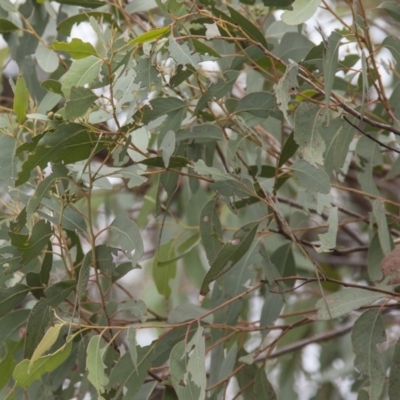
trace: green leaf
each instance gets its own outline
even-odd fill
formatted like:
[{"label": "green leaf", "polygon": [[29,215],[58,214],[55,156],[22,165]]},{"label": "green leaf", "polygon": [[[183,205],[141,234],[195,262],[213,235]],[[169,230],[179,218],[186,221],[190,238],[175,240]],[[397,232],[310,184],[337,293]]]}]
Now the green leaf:
[{"label": "green leaf", "polygon": [[307,162],[316,167],[318,165],[324,165],[324,160],[323,155],[326,148],[325,142],[320,133],[320,129],[324,129],[323,124],[327,122],[324,120],[324,113],[321,114],[322,110],[318,105],[312,103],[302,102],[297,108],[294,119],[295,127],[294,139],[299,146],[303,157]]},{"label": "green leaf", "polygon": [[150,368],[149,355],[149,349],[147,348],[138,347],[138,358],[137,369],[133,364],[130,354],[126,353],[120,358],[110,374],[108,388],[115,388],[114,398],[120,398],[122,395],[126,398],[133,398],[138,391],[148,375],[148,369]]},{"label": "green leaf", "polygon": [[327,224],[328,222],[328,232],[318,235],[320,242],[320,246],[316,249],[318,253],[332,251],[336,246],[336,242],[338,227],[338,208],[333,206],[330,210],[328,219]]},{"label": "green leaf", "polygon": [[3,18],[0,18],[0,34],[2,34],[11,32],[21,29],[18,27],[13,23],[7,19]]},{"label": "green leaf", "polygon": [[65,115],[66,119],[71,120],[76,119],[74,118],[82,117],[93,104],[97,97],[91,90],[83,87],[78,87],[72,86],[70,94],[70,100],[66,104],[65,111]]},{"label": "green leaf", "polygon": [[127,217],[125,213],[119,213],[109,227],[109,233],[108,244],[113,247],[121,249],[130,260],[133,268],[135,268],[139,259],[142,257],[144,251],[142,238],[139,230],[135,222]]},{"label": "green leaf", "polygon": [[387,221],[384,206],[380,200],[374,200],[373,205],[373,213],[376,222],[378,226],[378,234],[381,248],[385,256],[391,251],[391,239]]},{"label": "green leaf", "polygon": [[25,325],[29,315],[30,310],[24,309],[18,309],[3,316],[0,320],[0,343],[3,344],[8,340],[17,340],[19,331],[22,325]]},{"label": "green leaf", "polygon": [[74,38],[69,42],[64,42],[54,41],[52,45],[53,50],[60,51],[69,52],[74,59],[81,59],[85,58],[89,56],[98,56],[97,52],[91,43],[85,42],[78,38]]},{"label": "green leaf", "polygon": [[278,293],[273,293],[268,290],[265,295],[264,302],[261,312],[260,321],[260,327],[271,326],[276,320],[279,316],[284,305],[283,295]]},{"label": "green leaf", "polygon": [[390,367],[389,381],[388,386],[388,390],[389,400],[396,400],[398,396],[400,389],[400,376],[398,373],[398,366],[400,362],[400,338],[395,345],[394,352]]},{"label": "green leaf", "polygon": [[24,353],[24,358],[31,358],[38,344],[40,343],[51,320],[52,314],[50,307],[48,303],[45,299],[41,299],[32,309],[29,315],[26,331],[27,331],[25,340]]},{"label": "green leaf", "polygon": [[184,342],[180,342],[175,345],[171,352],[169,361],[172,384],[178,396],[178,400],[201,400],[205,399],[205,395],[202,393],[202,389],[194,383],[192,374],[187,371],[187,359],[185,343]]},{"label": "green leaf", "polygon": [[211,200],[204,206],[201,212],[199,224],[200,233],[202,241],[203,247],[210,265],[213,263],[217,254],[221,249],[224,243],[222,240],[222,229],[220,221],[218,216],[218,212],[215,200]]},{"label": "green leaf", "polygon": [[220,127],[210,124],[204,124],[191,127],[191,129],[179,131],[176,135],[176,141],[188,140],[192,143],[206,143],[211,141],[224,140],[224,135]]},{"label": "green leaf", "polygon": [[46,288],[44,292],[47,300],[47,304],[54,307],[58,306],[59,304],[71,294],[76,287],[76,281],[72,280],[65,280],[56,283]]},{"label": "green leaf", "polygon": [[330,96],[333,85],[334,84],[335,74],[337,70],[339,47],[342,36],[334,31],[329,37],[327,42],[325,43],[323,59],[324,83],[325,94],[326,104],[329,105],[330,101]]},{"label": "green leaf", "polygon": [[275,107],[276,103],[275,97],[272,93],[266,92],[253,92],[240,99],[235,108],[235,113],[243,112],[247,112],[261,118],[267,118],[269,115],[269,110],[271,110]]},{"label": "green leaf", "polygon": [[58,338],[61,328],[65,325],[61,324],[56,324],[48,329],[48,330],[40,342],[35,349],[30,360],[30,367],[46,352],[53,346]]},{"label": "green leaf", "polygon": [[54,184],[59,180],[63,178],[67,178],[69,172],[67,168],[61,165],[53,169],[52,173],[39,183],[34,193],[29,200],[26,207],[26,217],[28,222],[33,222],[33,215],[36,210],[40,205],[43,198],[48,196],[51,189]]},{"label": "green leaf", "polygon": [[282,15],[282,21],[289,25],[298,25],[303,23],[310,19],[314,15],[318,8],[322,0],[295,0],[292,6],[292,10],[285,11]]},{"label": "green leaf", "polygon": [[356,356],[354,362],[354,366],[366,380],[362,389],[368,393],[370,400],[379,400],[386,380],[386,375],[382,363],[382,357],[377,347],[378,344],[386,341],[386,335],[380,311],[380,309],[372,309],[366,311],[358,318],[353,327],[351,338],[354,352]]},{"label": "green leaf", "polygon": [[275,392],[271,384],[267,378],[264,368],[265,367],[261,367],[258,372],[255,379],[254,390],[254,398],[261,398],[264,400],[277,400],[277,397]]},{"label": "green leaf", "polygon": [[128,350],[132,360],[133,366],[134,364],[135,369],[137,369],[137,357],[138,357],[137,353],[136,330],[134,327],[129,327],[127,331]]},{"label": "green leaf", "polygon": [[218,100],[220,99],[231,91],[239,75],[239,71],[225,71],[224,75],[224,79],[219,80],[216,84],[211,84],[206,93],[201,96],[198,102],[194,111],[194,114],[197,114],[204,109],[208,101],[213,99]]},{"label": "green leaf", "polygon": [[398,37],[392,36],[386,36],[382,43],[382,46],[385,47],[390,50],[398,65],[400,65],[400,40]]},{"label": "green leaf", "polygon": [[86,367],[88,371],[88,379],[96,389],[98,394],[105,392],[105,388],[109,382],[108,378],[105,374],[105,365],[103,362],[103,357],[104,349],[101,349],[100,346],[102,339],[101,335],[94,335],[90,340],[87,348]]},{"label": "green leaf", "polygon": [[167,299],[171,296],[171,289],[169,283],[169,281],[175,277],[176,273],[176,265],[174,243],[175,243],[174,238],[168,242],[159,246],[153,260],[153,278],[157,288],[157,291]]},{"label": "green leaf", "polygon": [[22,284],[18,284],[6,289],[0,289],[0,318],[3,317],[11,311],[25,298],[29,291],[28,287]]},{"label": "green leaf", "polygon": [[268,44],[263,33],[248,19],[240,13],[231,7],[229,5],[228,8],[232,21],[238,24],[239,27],[251,38],[257,43],[261,44],[264,48],[268,49]]},{"label": "green leaf", "polygon": [[136,38],[132,39],[128,44],[128,46],[136,44],[142,44],[144,43],[153,41],[158,39],[170,32],[170,26],[166,26],[158,29],[154,29],[141,35]]},{"label": "green leaf", "polygon": [[[323,320],[334,319],[358,309],[363,306],[371,303],[383,297],[383,294],[362,289],[356,288],[347,288],[325,296],[317,301],[316,305],[317,311],[317,320]],[[326,308],[328,303],[329,310]]]},{"label": "green leaf", "polygon": [[[182,322],[196,319],[205,314],[210,310],[205,309],[193,304],[181,304],[172,310],[168,317],[168,324],[177,324]],[[201,320],[208,323],[213,323],[213,315],[209,315]]]},{"label": "green leaf", "polygon": [[26,359],[20,362],[14,369],[13,377],[17,385],[27,389],[35,380],[39,380],[45,373],[54,371],[59,366],[67,359],[71,352],[72,346],[72,340],[69,340],[66,344],[53,353],[43,357],[41,357],[31,365],[30,360]]},{"label": "green leaf", "polygon": [[171,157],[175,151],[176,140],[175,139],[175,134],[173,131],[169,130],[166,134],[162,140],[160,145],[160,149],[162,152],[162,156],[165,167],[166,168],[168,168],[170,159]]},{"label": "green leaf", "polygon": [[289,107],[289,103],[291,98],[291,94],[298,85],[297,80],[298,69],[298,65],[290,62],[285,73],[281,78],[278,83],[273,86],[273,87],[277,101],[277,106],[282,112],[287,122],[292,126],[293,124],[291,117],[288,113]]},{"label": "green leaf", "polygon": [[282,149],[279,159],[278,166],[280,167],[286,163],[296,152],[298,148],[299,147],[294,138],[294,131],[292,131],[285,143]]},{"label": "green leaf", "polygon": [[304,188],[313,192],[318,192],[326,194],[330,193],[330,183],[328,175],[322,170],[314,167],[304,160],[299,160],[294,163],[291,167],[293,171],[295,176],[299,181],[299,185]]},{"label": "green leaf", "polygon": [[53,51],[45,46],[41,43],[39,43],[35,53],[36,59],[40,67],[46,72],[51,73],[55,71],[58,68],[59,64],[59,60],[57,54]]},{"label": "green leaf", "polygon": [[205,296],[209,291],[209,284],[224,274],[236,264],[246,253],[254,239],[260,221],[255,222],[251,222],[241,227],[233,236],[232,240],[224,244],[219,251],[211,265],[210,269],[206,275],[201,286],[200,293]]},{"label": "green leaf", "polygon": [[234,177],[226,173],[222,172],[218,169],[214,167],[208,167],[202,159],[201,159],[196,162],[192,164],[192,169],[193,167],[194,171],[200,175],[209,175],[210,177],[216,181],[225,181],[229,179],[234,179]]},{"label": "green leaf", "polygon": [[26,263],[32,260],[36,257],[41,254],[45,247],[47,247],[48,243],[50,239],[53,234],[53,230],[50,223],[44,220],[39,220],[33,227],[30,235],[21,234],[19,233],[9,232],[10,239],[12,244],[20,251],[21,255],[21,262]]},{"label": "green leaf", "polygon": [[18,186],[29,180],[31,172],[36,166],[43,168],[50,162],[67,164],[87,159],[91,156],[93,152],[98,152],[108,145],[108,140],[88,131],[86,126],[74,123],[60,125],[54,132],[47,132],[40,140],[34,152],[28,156],[27,160],[23,164],[15,184]]},{"label": "green leaf", "polygon": [[66,73],[63,80],[62,85],[62,91],[67,99],[69,98],[71,89],[74,86],[78,87],[92,84],[98,77],[101,68],[102,60],[97,57],[93,55],[88,55],[90,56],[78,60],[74,60],[70,68]]},{"label": "green leaf", "polygon": [[175,61],[179,65],[191,65],[195,68],[197,68],[199,64],[202,60],[199,54],[193,52],[189,47],[187,43],[180,44],[179,45],[172,35],[169,38],[169,45],[168,47],[170,55]]},{"label": "green leaf", "polygon": [[29,104],[29,93],[24,79],[22,76],[18,76],[15,88],[14,98],[13,105],[13,109],[17,119],[17,123],[21,124],[25,121],[26,117],[26,112],[28,108]]}]

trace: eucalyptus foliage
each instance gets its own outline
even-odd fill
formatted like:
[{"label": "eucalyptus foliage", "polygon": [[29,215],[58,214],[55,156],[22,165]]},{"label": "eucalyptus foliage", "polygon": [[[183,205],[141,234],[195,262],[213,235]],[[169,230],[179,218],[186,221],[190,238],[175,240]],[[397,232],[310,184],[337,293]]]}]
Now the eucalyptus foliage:
[{"label": "eucalyptus foliage", "polygon": [[327,0],[134,0],[130,2],[91,0],[0,0],[0,32],[7,46],[1,49],[0,173],[0,398],[11,399],[272,399],[398,399],[400,353],[397,306],[400,262],[393,250],[399,237],[400,105],[400,7],[395,1]]}]

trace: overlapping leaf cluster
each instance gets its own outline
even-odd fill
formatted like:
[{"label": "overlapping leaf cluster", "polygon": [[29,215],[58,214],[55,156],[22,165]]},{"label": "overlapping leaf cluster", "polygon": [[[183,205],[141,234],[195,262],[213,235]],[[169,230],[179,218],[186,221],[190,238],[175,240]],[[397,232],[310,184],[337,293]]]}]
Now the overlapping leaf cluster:
[{"label": "overlapping leaf cluster", "polygon": [[[228,2],[215,0],[123,2],[62,0],[14,2],[0,0],[0,32],[8,46],[0,51],[3,68],[0,126],[1,210],[0,257],[0,395],[7,399],[71,398],[126,399],[298,399],[298,383],[307,380],[312,390],[304,395],[316,400],[346,398],[354,391],[362,399],[397,398],[399,345],[390,346],[388,338],[398,337],[395,321],[399,296],[379,267],[383,258],[392,251],[399,236],[399,87],[398,80],[400,7],[394,2],[245,0]],[[319,366],[310,371],[301,350],[313,342],[320,347]],[[335,19],[335,28],[323,27],[308,37],[316,22],[306,22],[312,17]],[[336,382],[345,376],[350,384],[345,393]],[[384,32],[382,41],[372,37],[372,28]],[[10,60],[19,68],[14,77]]]}]

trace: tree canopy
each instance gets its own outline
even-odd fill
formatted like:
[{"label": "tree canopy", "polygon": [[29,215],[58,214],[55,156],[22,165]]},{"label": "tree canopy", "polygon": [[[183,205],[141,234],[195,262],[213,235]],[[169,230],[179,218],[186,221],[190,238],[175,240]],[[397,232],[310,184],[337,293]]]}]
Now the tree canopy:
[{"label": "tree canopy", "polygon": [[400,275],[400,157],[400,6],[396,1],[326,0],[131,0],[28,0],[24,2],[0,0],[0,33],[6,45],[0,50],[1,81],[0,118],[0,397],[7,399],[130,399],[200,400],[204,399],[397,400],[400,392],[398,310]]}]

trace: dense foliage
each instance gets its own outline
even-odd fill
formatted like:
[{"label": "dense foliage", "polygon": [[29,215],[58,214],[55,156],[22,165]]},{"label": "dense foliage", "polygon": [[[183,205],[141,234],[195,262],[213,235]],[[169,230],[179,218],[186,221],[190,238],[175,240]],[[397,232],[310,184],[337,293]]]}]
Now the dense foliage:
[{"label": "dense foliage", "polygon": [[0,397],[8,399],[239,399],[324,400],[353,399],[398,399],[400,351],[398,316],[400,256],[394,246],[400,235],[399,201],[400,149],[400,5],[393,1],[329,0],[134,0],[128,3],[120,0],[28,0],[24,2],[0,0],[0,33],[7,45],[0,52],[2,69],[0,119]]}]

